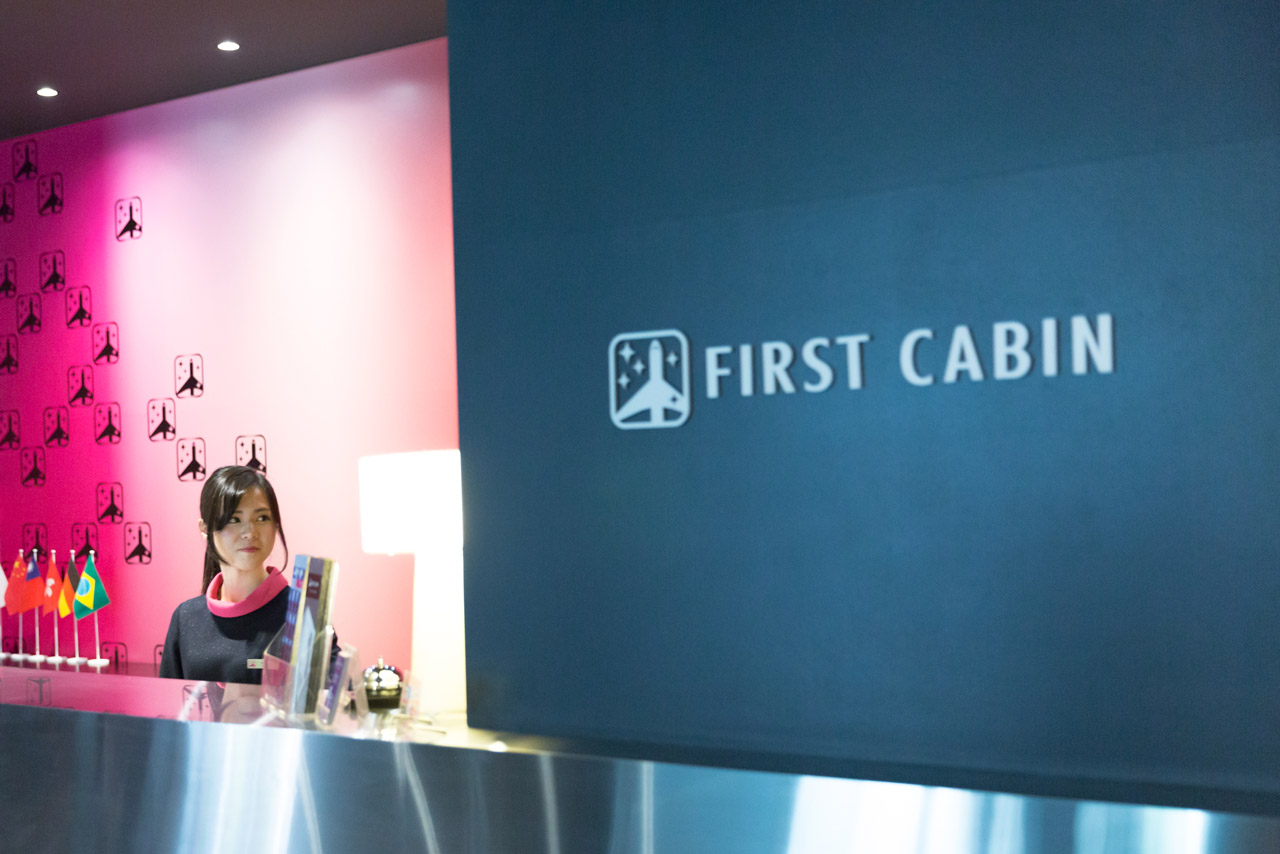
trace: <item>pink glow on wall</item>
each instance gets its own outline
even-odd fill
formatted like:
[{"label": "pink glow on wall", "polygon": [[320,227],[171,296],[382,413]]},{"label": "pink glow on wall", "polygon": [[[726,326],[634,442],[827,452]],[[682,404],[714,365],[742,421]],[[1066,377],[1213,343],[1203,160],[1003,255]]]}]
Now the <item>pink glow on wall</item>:
[{"label": "pink glow on wall", "polygon": [[[101,573],[114,603],[101,613],[102,639],[126,643],[132,663],[149,662],[177,602],[198,592],[203,542],[196,529],[201,479],[178,480],[196,438],[203,441],[205,472],[236,461],[237,437],[265,437],[267,474],[277,490],[291,551],[332,556],[343,566],[334,618],[342,641],[406,667],[409,661],[412,558],[368,556],[361,552],[356,459],[373,454],[458,447],[446,43],[438,40],[133,111],[36,135],[40,174],[60,172],[66,193],[61,213],[38,215],[35,182],[17,183],[15,220],[0,223],[0,258],[17,260],[17,296],[0,299],[0,356],[7,336],[20,337],[20,369],[0,376],[0,410],[20,413],[21,449],[0,449],[0,554],[10,566],[27,525],[43,524],[63,563],[74,524],[97,524]],[[123,487],[124,512],[117,524],[98,520],[95,489],[99,482]],[[39,294],[44,315],[40,333],[17,335],[17,297]],[[92,368],[94,405],[69,406],[68,367]],[[40,255],[56,250],[65,253],[66,285],[41,293]],[[44,411],[59,406],[68,410],[70,441],[45,447]],[[41,487],[23,485],[22,448],[42,448],[48,481]],[[68,326],[67,292],[85,286],[92,300],[92,323]],[[95,326],[115,324],[119,359],[96,362]],[[109,404],[118,404],[120,441],[97,442],[103,418]],[[149,528],[150,563],[126,562],[144,522]],[[194,354],[203,368],[199,395],[179,390]],[[123,219],[140,209],[141,236],[118,235]],[[7,163],[14,140],[3,144],[0,174],[8,182]],[[4,617],[5,635],[13,637],[17,619]],[[52,645],[46,617],[43,646]]]}]

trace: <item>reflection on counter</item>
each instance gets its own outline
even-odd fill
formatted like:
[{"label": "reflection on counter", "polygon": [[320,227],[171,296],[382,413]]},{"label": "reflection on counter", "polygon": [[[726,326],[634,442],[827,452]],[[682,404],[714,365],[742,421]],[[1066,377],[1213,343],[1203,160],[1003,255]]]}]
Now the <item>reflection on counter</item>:
[{"label": "reflection on counter", "polygon": [[204,683],[159,679],[152,676],[102,673],[100,669],[62,664],[58,666],[44,665],[0,666],[0,704],[39,706],[145,717],[196,720],[217,720],[222,706],[229,701],[238,703],[237,708],[243,709],[243,688],[253,688],[255,709],[257,704],[257,686],[225,686],[233,690],[228,701],[223,688],[215,685],[208,691]]},{"label": "reflection on counter", "polygon": [[327,730],[342,735],[386,741],[405,741],[488,748],[498,739],[493,733],[467,729],[465,713],[421,717],[395,707],[370,710],[360,694],[351,694],[340,700],[341,710],[319,724],[313,716],[290,718],[263,701],[262,686],[165,679],[146,675],[110,674],[107,668],[26,664],[19,666],[0,665],[0,704],[86,711],[149,718]]},{"label": "reflection on counter", "polygon": [[[732,851],[738,854],[798,854],[833,850],[945,854],[1104,854],[1140,851],[1180,854],[1246,854],[1280,850],[1280,819],[1164,807],[1102,803],[925,786],[614,758],[572,741],[469,729],[464,715],[414,717],[412,697],[397,710],[339,714],[347,739],[313,733],[314,720],[288,721],[262,704],[260,686],[195,682],[30,664],[0,667],[0,728],[26,735],[7,744],[0,785],[14,796],[0,799],[3,850],[86,850],[85,839],[98,851],[216,851],[229,842],[248,850],[268,837],[277,851],[352,851],[376,836],[387,850],[510,850],[570,854]],[[126,790],[142,793],[131,810],[75,810],[69,821],[41,808],[48,787],[31,782],[71,782],[73,800]],[[188,725],[182,721],[220,722],[242,726]]]},{"label": "reflection on counter", "polygon": [[[101,665],[89,666],[87,657],[78,659],[69,655],[63,658],[51,655],[39,660],[31,655],[18,656],[19,643],[16,638],[5,636],[3,644],[3,651],[0,655],[0,666],[47,669],[62,671],[145,676],[155,676],[159,674],[162,644],[156,644],[150,651],[136,652],[131,658],[128,646],[120,641],[103,640],[100,645]],[[94,649],[86,649],[85,653],[94,654]]]},{"label": "reflection on counter", "polygon": [[[124,711],[122,704],[92,694],[128,686],[143,694],[159,686],[152,700],[171,713],[188,685],[168,680],[0,668],[5,705],[0,705],[0,729],[24,734],[7,742],[0,780],[7,797],[0,798],[0,851],[184,852],[251,851],[299,852],[394,851],[518,851],[533,854],[701,854],[805,854],[832,851],[866,851],[878,854],[1249,854],[1280,850],[1280,821],[1275,818],[763,772],[587,755],[566,743],[467,730],[461,720],[428,727],[396,712],[371,716],[379,723],[364,740],[275,727],[198,724],[36,707],[42,702],[66,705],[77,691],[108,711]],[[49,792],[56,790],[76,809],[50,809]],[[48,679],[42,700],[36,687],[27,705],[28,679]]]}]

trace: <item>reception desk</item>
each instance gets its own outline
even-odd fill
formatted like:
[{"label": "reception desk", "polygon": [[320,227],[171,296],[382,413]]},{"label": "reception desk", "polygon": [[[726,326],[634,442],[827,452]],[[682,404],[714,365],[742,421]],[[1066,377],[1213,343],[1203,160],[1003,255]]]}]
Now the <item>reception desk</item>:
[{"label": "reception desk", "polygon": [[215,723],[215,704],[203,701],[200,683],[0,666],[0,725],[4,745],[0,768],[0,852],[34,852],[543,852],[547,854],[635,854],[690,852],[781,854],[785,852],[1034,852],[1038,854],[1139,851],[1226,854],[1280,851],[1280,819],[1162,807],[1069,800],[713,767],[586,754],[571,743],[473,730],[459,722],[432,729],[395,716],[368,719],[355,737],[280,726],[258,716],[235,715],[255,723]]}]

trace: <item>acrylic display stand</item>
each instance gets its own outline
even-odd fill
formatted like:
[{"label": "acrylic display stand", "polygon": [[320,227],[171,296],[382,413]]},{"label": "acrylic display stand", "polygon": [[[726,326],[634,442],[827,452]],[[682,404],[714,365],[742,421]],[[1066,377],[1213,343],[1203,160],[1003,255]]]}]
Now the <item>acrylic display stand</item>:
[{"label": "acrylic display stand", "polygon": [[[329,619],[339,569],[336,562],[323,558],[301,554],[295,556],[285,623],[265,650],[263,659],[262,700],[267,708],[291,722],[303,724],[314,722],[319,694],[327,684],[334,632]],[[342,662],[349,667],[349,658]]]},{"label": "acrylic display stand", "polygon": [[[292,722],[299,723],[311,720],[315,713],[314,699],[308,707],[307,695],[313,669],[320,668],[322,673],[328,665],[329,648],[320,649],[314,635],[304,634],[303,641],[291,650],[290,633],[292,628],[287,622],[276,635],[266,649],[263,660],[263,702],[270,710]],[[319,633],[322,638],[332,631],[331,627],[326,627],[326,632]]]},{"label": "acrylic display stand", "polygon": [[318,728],[325,730],[340,728],[346,721],[363,722],[368,714],[368,706],[360,660],[355,646],[340,650],[330,663],[326,680],[317,699],[315,723]]},{"label": "acrylic display stand", "polygon": [[[283,639],[288,626],[284,626],[277,634],[264,653],[262,688],[262,704],[267,711],[291,725],[327,730],[357,727],[368,715],[368,705],[358,651],[353,647],[343,647],[330,659],[334,629],[328,625],[311,646],[311,654],[298,656],[298,663],[292,664],[284,656],[287,645]],[[308,690],[314,673],[324,674],[317,694],[309,701]]]},{"label": "acrylic display stand", "polygon": [[262,702],[266,708],[282,717],[288,717],[290,713],[290,700],[292,693],[292,669],[287,651],[286,640],[290,628],[286,623],[276,634],[268,645],[263,655]]}]

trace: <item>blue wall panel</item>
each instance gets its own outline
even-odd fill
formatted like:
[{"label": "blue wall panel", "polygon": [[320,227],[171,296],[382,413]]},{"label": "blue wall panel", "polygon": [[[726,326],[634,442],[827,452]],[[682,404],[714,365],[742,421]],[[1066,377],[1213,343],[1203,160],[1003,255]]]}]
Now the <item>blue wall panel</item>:
[{"label": "blue wall panel", "polygon": [[[468,675],[473,726],[842,760],[851,767],[974,769],[1061,781],[1123,781],[1280,796],[1279,564],[1280,372],[1280,8],[1273,4],[1074,4],[1058,10],[989,3],[982,12],[931,4],[808,4],[802,9],[657,3],[549,10],[531,4],[459,2],[450,7],[461,442],[467,534]],[[651,330],[679,330],[660,343],[666,379],[688,398],[687,421],[657,430],[644,410],[619,430],[610,408],[646,378]],[[1026,375],[997,380],[996,324],[1018,321],[1030,334]],[[764,357],[791,349],[790,390],[766,387]],[[932,385],[912,384],[901,364],[903,338],[930,329],[908,355]],[[839,336],[866,335],[856,386]],[[944,376],[958,326],[971,333],[974,351],[956,350],[954,383]],[[811,340],[832,375],[829,387],[801,358]],[[742,395],[739,345],[751,345],[752,394]],[[1073,371],[1073,328],[1097,345]],[[717,346],[724,376],[714,397],[706,361]],[[618,353],[628,335],[637,342],[630,368]],[[1046,318],[1059,338],[1050,355],[1043,348]]]}]

